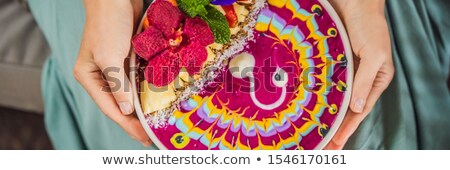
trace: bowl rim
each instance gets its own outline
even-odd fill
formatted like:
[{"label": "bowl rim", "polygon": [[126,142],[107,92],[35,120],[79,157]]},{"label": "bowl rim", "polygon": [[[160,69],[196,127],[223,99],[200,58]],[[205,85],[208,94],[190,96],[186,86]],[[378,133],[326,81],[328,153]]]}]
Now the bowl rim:
[{"label": "bowl rim", "polygon": [[[319,143],[313,150],[322,150],[331,140],[335,135],[338,129],[340,128],[344,118],[349,108],[353,87],[354,68],[353,63],[353,54],[347,32],[341,19],[335,10],[330,3],[326,0],[318,0],[328,13],[333,21],[335,22],[337,29],[340,34],[341,39],[344,45],[344,47],[348,64],[347,67],[347,79],[346,83],[347,85],[347,89],[344,93],[344,98],[342,104],[335,120],[328,133]],[[136,74],[138,70],[136,66],[136,55],[131,46],[130,55],[130,78],[132,87],[133,97],[133,101],[136,113],[141,124],[153,143],[158,149],[163,150],[167,150],[167,148],[158,138],[150,127],[143,112],[141,107],[140,100],[137,90]],[[145,18],[145,14],[141,21],[137,30],[139,31],[142,30]]]}]

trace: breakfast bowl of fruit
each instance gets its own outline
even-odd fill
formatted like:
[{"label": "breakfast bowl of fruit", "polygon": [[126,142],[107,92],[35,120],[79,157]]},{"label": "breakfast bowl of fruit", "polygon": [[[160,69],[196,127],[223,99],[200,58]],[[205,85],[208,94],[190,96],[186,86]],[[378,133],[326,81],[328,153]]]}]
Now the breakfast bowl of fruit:
[{"label": "breakfast bowl of fruit", "polygon": [[337,14],[326,0],[159,0],[155,0],[149,7],[132,41],[133,51],[131,57],[131,76],[136,112],[147,133],[158,148],[174,150],[300,150],[322,149],[331,139],[343,120],[349,104],[353,74],[352,54],[345,29]]}]

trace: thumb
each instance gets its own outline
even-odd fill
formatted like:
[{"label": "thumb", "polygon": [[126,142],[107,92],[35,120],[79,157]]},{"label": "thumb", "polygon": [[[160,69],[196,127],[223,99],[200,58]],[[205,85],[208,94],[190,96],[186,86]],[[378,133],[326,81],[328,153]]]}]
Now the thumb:
[{"label": "thumb", "polygon": [[[124,115],[131,115],[134,111],[133,99],[133,95],[131,89],[131,84],[129,79],[124,68],[124,62],[123,57],[111,57],[108,60],[97,62],[98,65],[102,71],[105,78],[109,85],[109,89],[102,89],[105,90],[109,90],[113,95],[117,104]],[[112,58],[117,58],[113,60]]]}]

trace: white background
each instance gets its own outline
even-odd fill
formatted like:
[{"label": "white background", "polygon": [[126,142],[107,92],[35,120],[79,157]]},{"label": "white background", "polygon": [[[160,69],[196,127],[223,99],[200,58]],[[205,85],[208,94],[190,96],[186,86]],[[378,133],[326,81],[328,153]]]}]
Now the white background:
[{"label": "white background", "polygon": [[[372,169],[377,170],[384,169],[388,170],[397,169],[430,169],[434,167],[441,169],[450,169],[450,151],[0,151],[0,169],[8,169],[59,170],[92,170],[103,169],[107,170],[122,169],[130,169],[161,170],[172,169],[183,170],[190,169],[199,170],[203,169],[212,170],[229,170],[236,169],[261,170],[266,169],[275,170],[304,169],[313,170],[326,169],[365,170]],[[227,156],[232,157],[245,156],[250,157],[251,165],[151,165],[104,165],[102,157],[125,156],[138,157],[145,156],[146,154],[154,156],[168,155],[173,156],[189,156],[193,155],[200,156],[211,156],[212,153],[221,159]],[[268,155],[312,155],[345,155],[345,159],[346,165],[291,165],[287,164],[277,165],[268,165],[269,159]],[[262,161],[256,161],[259,156]]]}]

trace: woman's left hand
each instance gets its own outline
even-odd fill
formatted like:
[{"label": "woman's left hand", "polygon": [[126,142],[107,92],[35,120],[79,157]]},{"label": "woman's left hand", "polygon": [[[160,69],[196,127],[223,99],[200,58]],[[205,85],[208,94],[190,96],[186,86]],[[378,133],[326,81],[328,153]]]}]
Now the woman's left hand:
[{"label": "woman's left hand", "polygon": [[360,124],[370,112],[379,98],[389,85],[393,78],[395,71],[391,51],[391,44],[389,32],[384,12],[385,4],[385,0],[329,0],[333,5],[343,20],[348,32],[354,55],[356,74],[354,79],[352,95],[350,105],[350,109],[347,113],[341,126],[329,144],[324,149],[342,149],[350,137],[356,130]]}]

